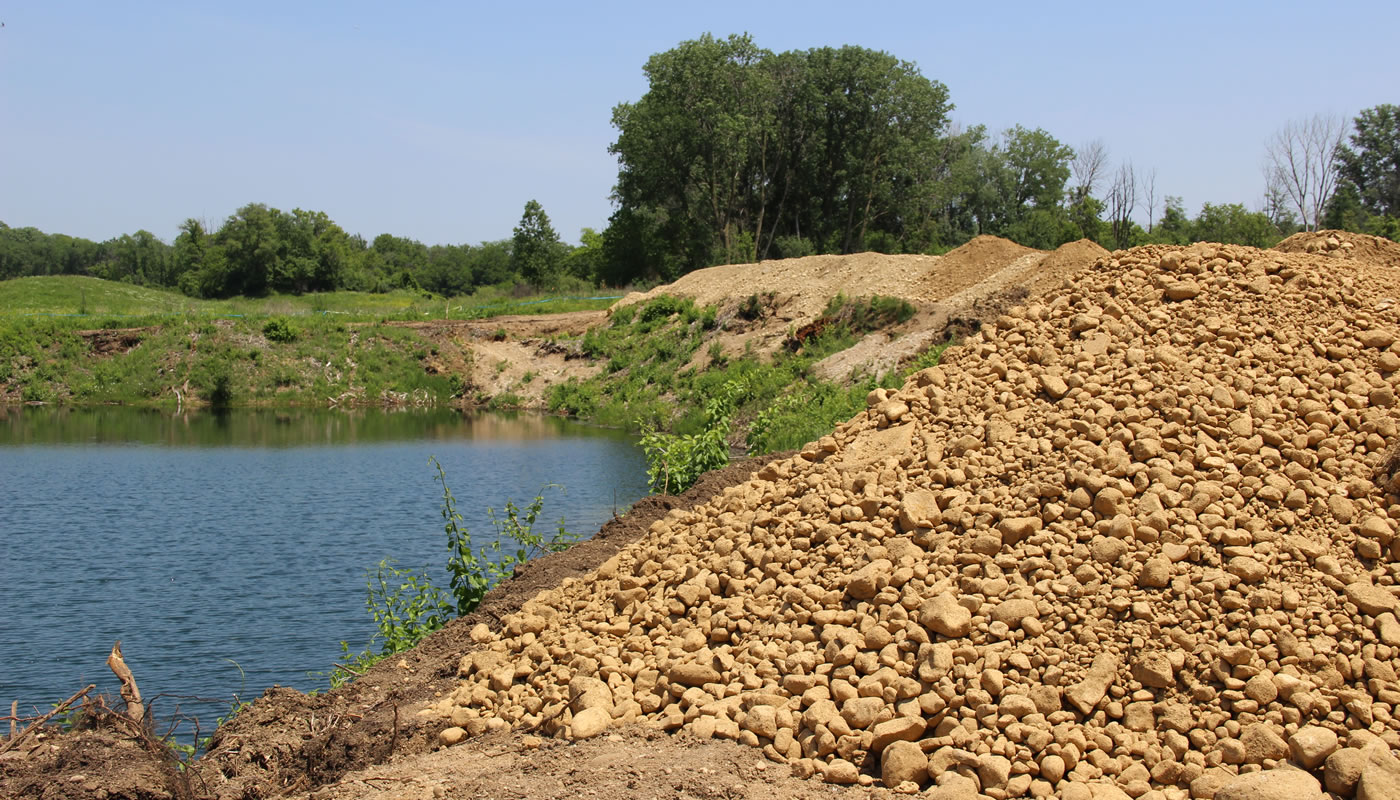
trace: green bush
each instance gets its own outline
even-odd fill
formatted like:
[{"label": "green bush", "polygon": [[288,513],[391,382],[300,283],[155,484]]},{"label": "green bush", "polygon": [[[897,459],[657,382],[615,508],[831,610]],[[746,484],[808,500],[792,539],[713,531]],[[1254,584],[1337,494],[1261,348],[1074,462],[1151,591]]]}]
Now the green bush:
[{"label": "green bush", "polygon": [[293,342],[297,339],[299,332],[285,317],[273,317],[264,324],[262,331],[265,338],[270,342],[283,343]]}]

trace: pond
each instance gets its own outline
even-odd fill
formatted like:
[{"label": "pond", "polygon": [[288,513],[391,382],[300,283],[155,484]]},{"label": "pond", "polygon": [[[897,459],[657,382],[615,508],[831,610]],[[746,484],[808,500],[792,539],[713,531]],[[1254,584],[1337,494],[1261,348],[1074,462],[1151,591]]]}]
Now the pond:
[{"label": "pond", "polygon": [[495,536],[486,508],[502,509],[508,498],[523,506],[541,492],[546,502],[535,528],[554,531],[562,514],[569,531],[590,537],[602,523],[646,494],[644,459],[632,436],[554,417],[527,415],[466,415],[453,411],[248,411],[181,415],[126,408],[76,409],[0,408],[0,701],[19,700],[22,716],[42,711],[91,682],[116,697],[116,682],[104,662],[116,639],[144,694],[153,697],[152,712],[167,722],[178,714],[198,716],[205,733],[236,696],[250,700],[274,683],[306,690],[326,686],[326,677],[311,675],[343,659],[340,641],[363,650],[375,628],[365,608],[366,571],[388,557],[413,568],[431,565],[436,582],[446,585],[441,486],[429,457],[439,460],[466,526],[483,545]]}]

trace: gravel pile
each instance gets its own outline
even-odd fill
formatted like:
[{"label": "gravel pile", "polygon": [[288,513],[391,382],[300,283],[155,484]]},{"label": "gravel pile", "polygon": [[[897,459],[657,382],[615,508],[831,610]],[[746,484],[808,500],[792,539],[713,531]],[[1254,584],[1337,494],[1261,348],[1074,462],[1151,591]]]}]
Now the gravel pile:
[{"label": "gravel pile", "polygon": [[1245,798],[1400,797],[1400,514],[1400,406],[1400,261],[1357,260],[1340,234],[1294,254],[1229,246],[1147,247],[1105,255],[1062,287],[1011,311],[895,392],[874,391],[866,411],[788,461],[779,461],[695,511],[674,512],[591,576],[542,593],[496,632],[480,625],[472,634],[482,647],[461,659],[459,687],[424,712],[444,719],[443,744],[504,727],[578,739],[633,722],[748,743],[797,772],[939,798]]}]

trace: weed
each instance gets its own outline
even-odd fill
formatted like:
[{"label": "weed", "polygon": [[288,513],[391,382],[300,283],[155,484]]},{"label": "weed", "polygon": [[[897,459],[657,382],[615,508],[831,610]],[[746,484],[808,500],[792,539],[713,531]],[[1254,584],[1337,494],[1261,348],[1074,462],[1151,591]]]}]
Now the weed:
[{"label": "weed", "polygon": [[565,549],[578,538],[566,530],[562,517],[556,531],[546,534],[535,530],[534,526],[543,508],[543,488],[562,488],[552,484],[542,488],[541,493],[522,509],[508,498],[501,516],[494,509],[486,509],[497,536],[490,543],[474,550],[470,532],[463,525],[444,471],[435,457],[429,461],[437,471],[435,478],[443,488],[441,513],[449,554],[446,566],[449,581],[446,590],[436,586],[426,570],[401,569],[390,559],[381,560],[367,581],[366,607],[377,626],[371,645],[378,641],[378,652],[368,649],[354,654],[346,642],[341,643],[346,661],[336,665],[327,677],[332,688],[342,685],[383,658],[410,648],[454,618],[474,611],[492,586],[512,576],[516,567],[544,553]]}]

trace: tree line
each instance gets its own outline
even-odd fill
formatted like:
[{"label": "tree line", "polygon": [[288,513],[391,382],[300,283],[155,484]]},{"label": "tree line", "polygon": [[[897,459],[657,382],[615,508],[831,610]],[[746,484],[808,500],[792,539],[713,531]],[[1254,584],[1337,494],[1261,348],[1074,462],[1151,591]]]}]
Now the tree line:
[{"label": "tree line", "polygon": [[0,225],[0,279],[35,274],[82,274],[171,288],[202,298],[347,289],[365,291],[417,288],[451,296],[486,286],[526,285],[548,289],[571,280],[613,285],[672,278],[701,267],[825,253],[939,253],[987,233],[1043,250],[1086,237],[1114,250],[1152,242],[1181,244],[1207,240],[1267,247],[1299,229],[1335,228],[1400,237],[1400,108],[1384,104],[1362,111],[1348,127],[1340,118],[1320,116],[1287,124],[1265,145],[1265,196],[1253,211],[1240,203],[1204,204],[1192,218],[1179,197],[1159,192],[1156,170],[1141,170],[1128,160],[1114,165],[1102,140],[1071,147],[1044,130],[1017,125],[1000,132],[955,124],[948,88],[891,54],[854,46],[773,53],[746,36],[703,36],[652,56],[643,67],[649,87],[640,99],[613,108],[619,173],[613,192],[614,211],[604,231],[582,230],[578,247],[562,243],[539,202],[528,201],[511,238],[471,245],[430,245],[385,233],[369,241],[343,230],[323,212],[245,205],[216,228],[190,218],[170,245],[144,230],[102,242]]}]

